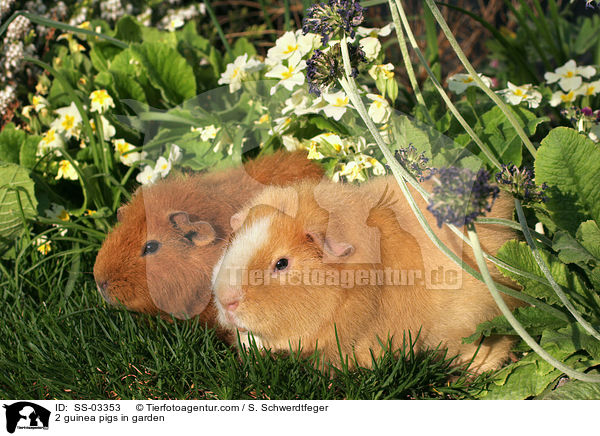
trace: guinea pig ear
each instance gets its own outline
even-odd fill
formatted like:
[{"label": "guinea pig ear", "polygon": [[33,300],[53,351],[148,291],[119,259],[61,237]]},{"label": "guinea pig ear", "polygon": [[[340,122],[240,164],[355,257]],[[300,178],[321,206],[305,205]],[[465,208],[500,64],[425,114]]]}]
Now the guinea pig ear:
[{"label": "guinea pig ear", "polygon": [[234,232],[238,230],[241,226],[247,217],[249,213],[249,209],[246,208],[234,214],[230,219],[230,225],[232,229]]},{"label": "guinea pig ear", "polygon": [[208,244],[215,240],[216,236],[216,232],[210,223],[200,220],[191,222],[188,213],[184,211],[180,211],[169,214],[169,220],[174,228],[182,232],[184,237],[195,245],[198,246],[203,246]]},{"label": "guinea pig ear", "polygon": [[351,244],[342,241],[338,241],[333,238],[329,236],[324,236],[318,232],[307,232],[306,234],[308,239],[313,241],[324,251],[330,255],[337,257],[345,257],[349,256],[354,253],[354,248]]}]

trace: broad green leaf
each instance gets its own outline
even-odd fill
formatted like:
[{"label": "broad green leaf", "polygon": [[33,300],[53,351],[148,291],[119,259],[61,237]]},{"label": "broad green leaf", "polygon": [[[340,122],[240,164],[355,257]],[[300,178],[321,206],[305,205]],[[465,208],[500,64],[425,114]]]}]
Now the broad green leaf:
[{"label": "broad green leaf", "polygon": [[[482,114],[477,120],[475,126],[475,130],[484,143],[488,145],[496,157],[502,162],[507,164],[511,162],[520,167],[522,160],[522,152],[523,146],[520,138],[504,114],[499,107],[495,106],[488,111]],[[529,138],[534,135],[539,124],[545,121],[545,118],[538,118],[530,111],[524,108],[517,106],[508,107]],[[484,161],[490,163],[486,156],[475,146],[471,143],[470,150],[477,154]],[[456,140],[460,142],[469,142],[470,138],[467,134],[463,134]]]},{"label": "broad green leaf", "polygon": [[136,20],[131,17],[126,15],[119,19],[116,25],[116,33],[115,37],[120,40],[126,42],[142,42],[142,33],[139,25]]},{"label": "broad green leaf", "polygon": [[[589,307],[582,303],[589,298],[586,288],[579,277],[568,270],[567,266],[561,262],[553,255],[544,250],[540,249],[540,255],[545,262],[556,282],[563,287],[564,291],[578,310],[589,311]],[[546,282],[545,277],[539,268],[527,243],[513,240],[506,243],[499,249],[497,257],[509,264],[519,269],[536,275]],[[545,284],[510,272],[499,268],[502,273],[516,281],[523,286],[523,292],[536,298],[546,300],[548,303],[562,305],[559,298],[549,284]]]},{"label": "broad green leaf", "polygon": [[155,87],[160,90],[162,97],[167,101],[173,104],[179,104],[188,99],[195,97],[196,93],[196,85],[194,73],[192,68],[186,61],[174,48],[158,43],[146,43],[133,45],[132,50],[135,57],[147,71],[150,82]]},{"label": "broad green leaf", "polygon": [[36,135],[29,135],[23,143],[20,150],[19,159],[19,164],[23,167],[30,169],[34,167],[38,160],[37,153],[38,145],[42,138]]},{"label": "broad green leaf", "polygon": [[578,239],[583,247],[597,259],[600,260],[600,230],[597,223],[591,220],[583,222],[579,227],[576,234],[577,239]]},{"label": "broad green leaf", "polygon": [[600,400],[600,383],[588,383],[577,380],[572,380],[537,399],[546,400]]},{"label": "broad green leaf", "polygon": [[[573,323],[558,329],[546,330],[543,334],[540,343],[545,349],[549,343],[556,344],[560,351],[574,353],[584,349],[594,360],[600,360],[600,341],[588,334],[578,323]],[[595,325],[596,330],[600,327],[599,325]]]},{"label": "broad green leaf", "polygon": [[581,222],[592,219],[600,223],[600,184],[597,179],[600,169],[600,148],[585,136],[570,128],[560,127],[554,129],[547,135],[538,151],[535,164],[536,184],[548,183],[546,208],[557,225],[574,235]]},{"label": "broad green leaf", "polygon": [[560,260],[565,263],[586,263],[594,259],[593,258],[592,254],[584,247],[575,238],[565,231],[558,231],[554,237],[552,246],[553,250],[557,251]]},{"label": "broad green leaf", "polygon": [[[513,313],[516,318],[531,335],[535,336],[539,335],[546,329],[550,328],[555,329],[566,325],[566,321],[563,321],[548,313],[534,307],[521,307],[516,309]],[[478,325],[475,333],[462,341],[466,343],[471,343],[482,336],[499,335],[516,335],[516,333],[504,316],[499,316],[491,320],[484,322]]]},{"label": "broad green leaf", "polygon": [[34,185],[28,174],[28,170],[15,164],[9,163],[2,163],[0,166],[0,252],[4,252],[7,248],[7,244],[21,233],[24,224],[23,219],[29,219],[36,216],[37,201],[35,196]]},{"label": "broad green leaf", "polygon": [[27,135],[24,131],[17,129],[13,123],[7,123],[0,133],[0,162],[15,163],[19,163],[19,155],[21,146]]}]

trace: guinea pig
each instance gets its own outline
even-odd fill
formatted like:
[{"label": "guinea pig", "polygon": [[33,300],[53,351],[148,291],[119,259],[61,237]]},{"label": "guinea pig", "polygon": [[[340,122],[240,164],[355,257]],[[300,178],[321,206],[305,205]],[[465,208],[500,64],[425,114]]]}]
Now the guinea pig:
[{"label": "guinea pig", "polygon": [[142,186],[134,194],[130,202],[119,209],[117,215],[118,223],[107,236],[97,256],[94,268],[94,275],[98,290],[108,303],[124,305],[129,310],[151,314],[172,314],[179,318],[197,317],[211,328],[215,325],[216,312],[212,299],[210,280],[212,269],[221,254],[230,231],[230,217],[267,184],[287,184],[304,178],[318,180],[323,176],[323,168],[308,159],[305,152],[278,152],[249,162],[242,167],[186,176],[173,176],[149,186]]},{"label": "guinea pig", "polygon": [[[318,347],[323,361],[339,367],[340,356],[367,368],[382,351],[382,343],[398,349],[409,330],[416,340],[416,349],[444,347],[450,356],[459,355],[456,365],[470,361],[480,344],[463,344],[462,339],[474,333],[478,324],[496,317],[500,312],[485,285],[463,271],[434,246],[418,222],[393,177],[381,177],[359,186],[304,181],[285,187],[268,187],[231,218],[233,231],[227,248],[213,270],[212,284],[220,324],[227,330],[240,333],[240,345],[246,345],[251,335],[259,347],[276,351],[299,351],[310,356]],[[499,367],[509,354],[512,342],[507,336],[484,339],[470,367],[471,371],[485,371]],[[502,243],[514,236],[513,232],[501,226],[477,225],[483,249],[494,254]],[[475,262],[465,243],[445,226],[435,233],[456,253],[473,267]],[[496,200],[491,216],[510,218],[513,208],[510,197],[504,196]],[[411,186],[411,191],[421,210],[425,210],[426,204]],[[425,211],[429,224],[436,229],[434,216]],[[515,308],[518,301],[508,298],[507,303]],[[495,273],[494,278],[505,282]]]}]

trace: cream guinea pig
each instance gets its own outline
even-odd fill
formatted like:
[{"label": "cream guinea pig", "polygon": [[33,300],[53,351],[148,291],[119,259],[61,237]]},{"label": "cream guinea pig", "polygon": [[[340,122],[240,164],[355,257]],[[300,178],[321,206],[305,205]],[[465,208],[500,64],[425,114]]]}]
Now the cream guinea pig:
[{"label": "cream guinea pig", "polygon": [[230,231],[230,217],[267,184],[285,184],[305,178],[319,180],[323,173],[321,167],[306,158],[306,152],[279,152],[247,162],[246,166],[187,176],[173,176],[149,186],[138,188],[130,202],[119,209],[117,225],[107,236],[97,256],[94,268],[94,275],[99,292],[110,303],[123,305],[130,310],[152,314],[172,314],[181,318],[198,317],[209,326],[216,325],[216,311],[211,299],[210,280],[212,269],[222,252]]},{"label": "cream guinea pig", "polygon": [[[304,354],[311,355],[317,346],[325,360],[339,367],[340,355],[337,339],[343,356],[348,356],[351,366],[355,355],[358,365],[370,367],[372,363],[371,350],[376,357],[381,351],[380,341],[391,339],[395,348],[401,346],[404,334],[409,330],[414,338],[420,330],[416,349],[446,347],[451,356],[459,354],[458,363],[470,361],[479,344],[462,344],[462,339],[472,334],[478,324],[501,314],[485,285],[464,272],[435,247],[422,229],[393,177],[381,177],[359,186],[304,181],[287,187],[268,187],[232,218],[233,233],[226,250],[214,269],[212,281],[219,322],[226,329],[239,332],[243,343],[247,343],[249,331],[259,346],[276,351],[298,350],[299,344]],[[508,337],[491,337],[484,340],[471,366],[473,372],[498,368],[509,354],[512,342]],[[492,253],[515,234],[503,226],[477,225],[484,251]],[[471,266],[475,266],[470,248],[445,226],[435,233]],[[513,208],[511,198],[502,196],[496,200],[491,216],[510,218]],[[411,191],[422,211],[426,204],[411,186]],[[437,230],[434,217],[425,210],[430,225]],[[505,297],[510,306],[517,307],[518,301]],[[507,284],[496,272],[494,278]]]}]

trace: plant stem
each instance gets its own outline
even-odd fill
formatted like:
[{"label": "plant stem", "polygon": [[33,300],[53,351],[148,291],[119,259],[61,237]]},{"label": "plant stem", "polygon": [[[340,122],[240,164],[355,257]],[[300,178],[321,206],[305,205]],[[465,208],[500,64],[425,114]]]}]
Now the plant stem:
[{"label": "plant stem", "polygon": [[[414,71],[408,50],[403,30],[397,10],[393,4],[393,0],[388,0],[391,12],[397,38],[406,71],[415,95],[417,102],[426,109],[426,105],[420,90]],[[428,115],[430,113],[426,111]]]},{"label": "plant stem", "polygon": [[561,301],[573,316],[582,326],[588,333],[600,341],[600,333],[589,324],[575,308],[562,290],[560,285],[555,281],[546,263],[541,256],[538,248],[529,231],[526,220],[520,201],[515,198],[515,205],[518,218],[522,228],[522,231],[536,261],[536,262],[553,289]]},{"label": "plant stem", "polygon": [[525,329],[515,317],[500,295],[491,277],[483,256],[478,236],[472,225],[469,225],[468,234],[473,246],[476,261],[486,284],[502,313],[513,328],[526,343],[544,360],[555,368],[563,372],[572,378],[587,382],[600,382],[600,376],[587,374],[575,370],[561,362],[552,356],[545,350],[529,335]]},{"label": "plant stem", "polygon": [[401,4],[400,0],[395,0],[398,11],[405,31],[407,35],[412,48],[416,53],[427,72],[436,89],[446,104],[448,108],[461,125],[486,156],[496,167],[500,168],[501,164],[487,145],[486,146],[469,125],[452,102],[435,76],[435,74],[429,66],[423,54],[419,48],[414,35],[409,25],[407,17]]},{"label": "plant stem", "polygon": [[230,45],[226,37],[211,5],[210,0],[203,0],[207,11],[213,23],[222,42],[227,53],[233,62],[234,59],[233,53]]},{"label": "plant stem", "polygon": [[[488,87],[479,76],[467,58],[444,19],[440,11],[433,0],[424,0],[433,14],[445,35],[464,67],[478,85],[503,112],[533,157],[535,158],[536,154],[536,150],[521,126],[507,105],[499,98],[497,94]],[[396,0],[397,4],[400,1]]]}]

